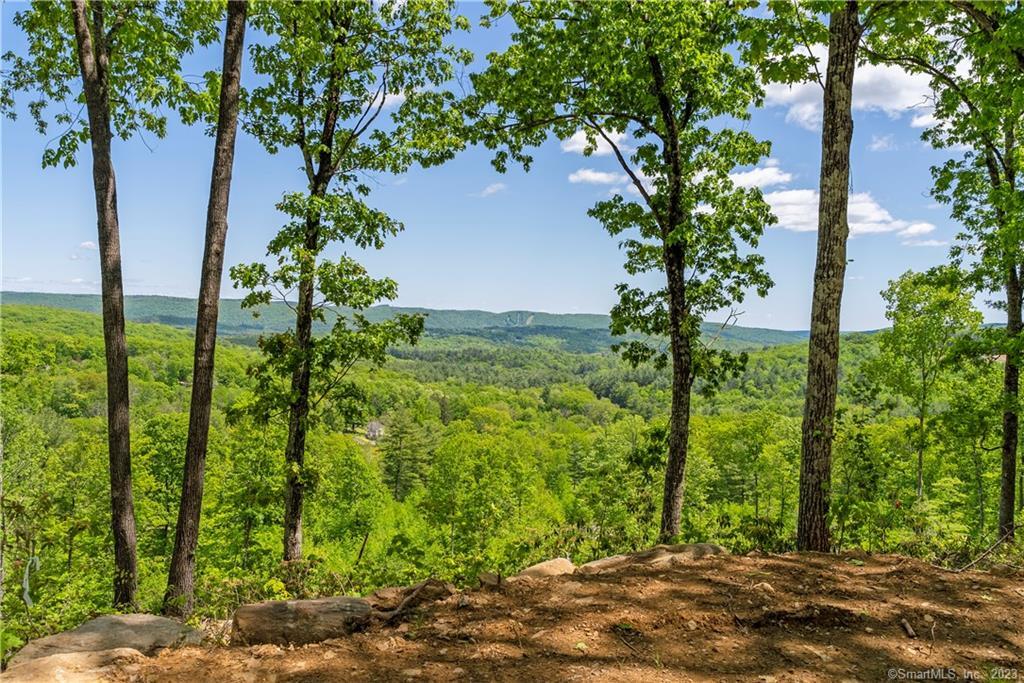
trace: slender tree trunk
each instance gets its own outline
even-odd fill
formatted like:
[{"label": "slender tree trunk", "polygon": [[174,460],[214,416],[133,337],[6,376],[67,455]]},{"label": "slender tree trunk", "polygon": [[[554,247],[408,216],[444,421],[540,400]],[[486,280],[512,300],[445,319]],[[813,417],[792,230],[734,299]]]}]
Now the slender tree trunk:
[{"label": "slender tree trunk", "polygon": [[976,493],[978,500],[978,533],[977,535],[979,539],[984,536],[985,520],[985,502],[984,489],[983,470],[980,451],[977,446],[972,445],[972,461],[974,468],[974,472],[976,487]]},{"label": "slender tree trunk", "polygon": [[[284,524],[284,547],[283,560],[288,561],[300,560],[302,556],[302,518],[304,495],[304,457],[309,413],[310,369],[309,355],[312,344],[312,326],[315,264],[313,260],[319,234],[319,219],[314,217],[307,220],[304,246],[307,251],[307,261],[303,263],[296,313],[296,349],[299,360],[293,372],[291,383],[291,394],[293,398],[289,411],[289,430],[285,454],[286,472],[286,494]],[[322,194],[324,190],[314,188],[314,194]]]},{"label": "slender tree trunk", "polygon": [[659,538],[663,542],[669,542],[680,533],[681,510],[685,484],[685,468],[687,460],[692,380],[692,356],[690,342],[686,335],[685,287],[682,248],[678,244],[665,247],[665,264],[669,293],[670,342],[673,372],[671,413],[668,440],[668,457],[664,483],[662,517]]},{"label": "slender tree trunk", "polygon": [[117,607],[134,607],[137,583],[136,530],[132,489],[128,373],[115,173],[111,157],[111,128],[108,83],[109,57],[105,40],[103,16],[104,4],[99,0],[91,0],[92,22],[90,26],[85,0],[72,0],[71,6],[75,30],[78,59],[83,81],[91,142],[101,275],[102,313],[106,360],[108,443],[113,538],[115,562],[113,603]]},{"label": "slender tree trunk", "polygon": [[846,245],[849,229],[847,218],[849,187],[850,151],[853,129],[852,112],[852,89],[858,42],[861,34],[857,2],[853,1],[834,11],[830,16],[829,60],[827,68],[824,97],[817,254],[809,340],[808,373],[803,421],[797,544],[800,550],[830,551],[829,515],[832,451],[838,372],[840,313],[846,266]]},{"label": "slender tree trunk", "polygon": [[919,412],[918,436],[917,451],[917,469],[916,494],[917,500],[923,499],[923,462],[926,443],[925,438],[925,424],[926,418],[925,409],[922,402],[922,406]]},{"label": "slender tree trunk", "polygon": [[228,227],[227,218],[238,117],[241,68],[248,0],[230,0],[228,4],[224,43],[221,90],[212,174],[207,214],[205,243],[197,313],[190,415],[181,496],[174,544],[163,607],[164,614],[190,616],[194,605],[195,557],[198,540],[211,409],[219,301],[226,235]]},{"label": "slender tree trunk", "polygon": [[[1019,396],[1020,358],[1017,353],[1006,353],[1006,360],[1004,368],[1004,399],[1008,404],[1003,413],[1001,488],[999,512],[999,533],[1012,539],[1014,535],[1015,515],[1014,507],[1016,482],[1017,452],[1019,436],[1019,418],[1017,410],[1017,403]],[[1019,340],[1022,330],[1022,291],[1021,274],[1016,265],[1012,265],[1008,270],[1006,290],[1007,300],[1007,334],[1010,339],[1011,352],[1014,344]]]}]

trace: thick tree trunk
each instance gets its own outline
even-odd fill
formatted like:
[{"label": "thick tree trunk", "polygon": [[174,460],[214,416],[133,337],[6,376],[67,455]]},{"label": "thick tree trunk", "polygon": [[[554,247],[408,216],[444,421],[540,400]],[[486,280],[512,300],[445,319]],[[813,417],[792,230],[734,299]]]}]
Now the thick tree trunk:
[{"label": "thick tree trunk", "polygon": [[853,127],[851,108],[853,80],[860,32],[857,2],[848,2],[830,16],[829,60],[827,68],[824,97],[817,254],[809,341],[808,374],[802,430],[799,514],[797,544],[801,550],[828,551],[831,545],[828,525],[833,437],[838,373],[840,313],[846,266],[846,245],[849,229],[847,218],[849,187],[850,155]]},{"label": "thick tree trunk", "polygon": [[673,372],[671,413],[668,440],[668,459],[665,472],[662,513],[659,539],[663,542],[669,542],[679,535],[682,505],[685,483],[685,470],[688,448],[691,390],[693,380],[691,343],[686,334],[685,286],[682,249],[679,245],[665,247],[665,265],[669,294],[670,346]]},{"label": "thick tree trunk", "polygon": [[115,174],[111,157],[111,128],[107,71],[109,67],[103,20],[103,3],[99,0],[91,1],[92,21],[90,26],[85,0],[72,0],[71,7],[76,37],[78,59],[83,81],[91,142],[101,276],[102,312],[106,360],[108,440],[112,519],[115,562],[114,583],[114,605],[118,607],[134,607],[137,582],[136,531],[132,490],[128,374]]},{"label": "thick tree trunk", "polygon": [[[1019,433],[1019,416],[1017,410],[1017,403],[1019,396],[1020,356],[1014,353],[1007,353],[1004,369],[1004,396],[1009,405],[1004,409],[1003,420],[1001,487],[999,514],[999,533],[1012,539],[1014,535],[1015,515],[1014,505],[1015,499],[1017,456]],[[1007,303],[1007,334],[1010,338],[1011,346],[1019,339],[1022,331],[1022,289],[1021,274],[1016,265],[1009,267],[1006,287]]]},{"label": "thick tree trunk", "polygon": [[194,605],[195,554],[198,540],[211,409],[219,301],[227,228],[227,218],[238,117],[241,69],[247,7],[247,0],[231,0],[228,4],[223,57],[221,89],[213,165],[206,223],[206,234],[196,324],[192,393],[181,497],[174,544],[163,608],[165,614],[190,616]]}]

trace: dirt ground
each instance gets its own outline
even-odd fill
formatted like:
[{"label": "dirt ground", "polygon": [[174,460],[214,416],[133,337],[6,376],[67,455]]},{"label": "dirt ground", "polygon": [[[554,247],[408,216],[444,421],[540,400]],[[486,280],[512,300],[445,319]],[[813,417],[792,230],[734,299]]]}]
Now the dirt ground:
[{"label": "dirt ground", "polygon": [[[948,573],[915,560],[894,556],[788,554],[776,556],[712,556],[667,571],[635,566],[614,573],[526,579],[494,589],[465,592],[426,606],[398,626],[378,626],[346,638],[302,647],[193,647],[170,651],[118,673],[118,681],[244,681],[248,682],[397,681],[755,681],[1024,680],[1024,574]],[[904,631],[902,619],[917,633],[913,639]]]}]

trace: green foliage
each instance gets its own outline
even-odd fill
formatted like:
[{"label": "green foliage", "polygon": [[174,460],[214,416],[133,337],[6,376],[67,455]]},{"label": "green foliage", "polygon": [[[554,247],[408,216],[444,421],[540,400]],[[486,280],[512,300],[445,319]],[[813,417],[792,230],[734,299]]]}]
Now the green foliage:
[{"label": "green foliage", "polygon": [[[716,349],[698,345],[704,316],[742,301],[748,289],[763,296],[772,283],[763,267],[763,257],[745,247],[756,247],[764,228],[775,221],[757,188],[736,187],[729,174],[738,165],[753,165],[769,152],[769,143],[721,125],[723,120],[747,120],[749,107],[760,102],[763,94],[755,70],[733,54],[760,21],[746,14],[743,4],[662,3],[642,6],[628,3],[511,3],[494,1],[487,22],[508,13],[517,27],[507,51],[488,55],[489,68],[473,77],[474,92],[467,105],[476,123],[475,136],[496,152],[492,163],[502,172],[511,160],[529,169],[532,159],[527,150],[544,142],[550,132],[563,141],[582,130],[589,142],[585,154],[594,153],[599,142],[611,147],[638,200],[616,195],[597,204],[590,212],[620,244],[626,253],[625,271],[631,276],[651,272],[666,272],[668,286],[651,291],[626,283],[617,286],[620,299],[612,311],[611,330],[614,336],[634,332],[641,336],[617,344],[624,357],[636,364],[653,359],[662,366],[669,360],[663,341],[680,333],[694,346],[692,374],[707,377],[706,390],[713,389],[721,377],[737,370],[742,361]],[[682,317],[671,312],[673,297]],[[630,146],[614,140],[628,135]]]},{"label": "green foliage", "polygon": [[380,442],[381,462],[384,480],[388,488],[395,500],[402,501],[415,488],[423,484],[426,478],[426,471],[430,464],[430,445],[428,436],[412,415],[403,410],[398,412],[388,421],[386,433]]},{"label": "green foliage", "polygon": [[[166,108],[178,109],[186,121],[196,120],[199,111],[209,111],[217,99],[206,85],[188,83],[181,73],[181,60],[200,46],[208,45],[219,38],[218,22],[225,8],[222,2],[197,3],[175,0],[159,2],[130,2],[91,6],[90,10],[104,34],[93,38],[106,43],[111,58],[106,70],[112,132],[125,141],[138,133],[148,133],[161,138],[166,134]],[[21,91],[33,98],[27,105],[39,134],[50,135],[55,146],[45,148],[42,166],[74,166],[79,148],[89,141],[88,120],[75,114],[84,101],[71,11],[67,4],[39,1],[14,15],[14,22],[28,37],[27,53],[23,55],[7,52],[2,56],[5,66],[0,94],[0,111],[10,119],[16,118],[15,97]],[[50,132],[51,122],[60,130],[56,137]],[[204,80],[208,82],[215,77],[209,73]]]},{"label": "green foliage", "polygon": [[[410,584],[430,574],[471,584],[479,571],[513,572],[533,562],[565,554],[577,562],[650,546],[657,535],[670,389],[668,372],[631,368],[615,355],[518,348],[447,336],[375,370],[372,363],[356,362],[349,380],[361,390],[374,418],[388,423],[389,435],[376,444],[331,422],[327,410],[311,431],[307,455],[306,560],[297,567],[279,563],[286,431],[277,420],[262,425],[243,414],[258,385],[245,370],[259,355],[250,348],[221,341],[197,571],[197,615],[224,618],[241,602],[287,597],[294,572],[302,573],[304,595],[368,592],[381,586]],[[4,642],[22,641],[68,627],[104,610],[108,599],[109,516],[102,408],[102,338],[98,315],[5,304],[1,347],[4,464]],[[909,409],[884,387],[865,383],[861,367],[878,353],[877,334],[845,337],[836,456],[834,528],[843,547],[902,552],[953,562],[992,540],[998,496],[999,364],[983,359],[950,365],[934,396],[923,502],[916,503]],[[723,543],[737,551],[791,549],[796,516],[803,343],[753,352],[745,372],[695,403],[683,539]],[[192,356],[189,334],[164,325],[128,325],[136,452],[136,502],[139,521],[140,601],[148,609],[160,606],[187,413],[188,384],[169,371]],[[388,463],[399,451],[395,429],[415,433],[416,473],[395,497]],[[39,569],[29,569],[31,608],[23,604],[21,581],[32,557],[39,557]],[[65,411],[70,386],[81,409]]]}]

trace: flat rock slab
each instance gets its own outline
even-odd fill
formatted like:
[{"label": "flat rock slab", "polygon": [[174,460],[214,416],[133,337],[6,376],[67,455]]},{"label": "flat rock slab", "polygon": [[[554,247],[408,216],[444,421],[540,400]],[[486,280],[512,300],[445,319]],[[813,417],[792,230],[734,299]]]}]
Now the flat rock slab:
[{"label": "flat rock slab", "polygon": [[593,574],[614,571],[632,566],[645,566],[659,568],[670,568],[677,565],[685,564],[709,555],[728,554],[726,549],[718,545],[706,543],[694,543],[692,544],[666,545],[659,545],[648,550],[629,554],[617,555],[593,561],[580,566],[576,571],[581,574]]},{"label": "flat rock slab", "polygon": [[152,655],[164,648],[179,645],[200,643],[201,632],[174,620],[150,614],[114,614],[99,617],[89,621],[72,630],[31,641],[12,658],[9,664],[12,668],[29,661],[61,654],[110,651],[124,649],[135,650],[146,656]]},{"label": "flat rock slab", "polygon": [[569,574],[573,574],[576,569],[575,565],[567,558],[555,558],[530,566],[509,579],[530,578],[539,578]]},{"label": "flat rock slab", "polygon": [[341,597],[320,598],[322,599],[270,601],[240,606],[236,611],[233,622],[232,643],[249,645],[258,644],[307,644],[347,635],[362,628],[369,620],[372,608],[369,602],[361,598]]},{"label": "flat rock slab", "polygon": [[122,670],[127,666],[139,664],[147,658],[140,651],[130,648],[114,648],[109,650],[60,653],[28,660],[13,666],[9,666],[2,676],[4,683],[37,683],[43,681],[58,681],[62,683],[92,683],[105,679],[116,670]]}]

